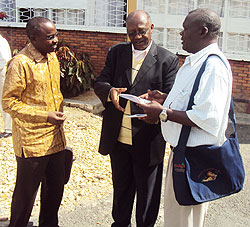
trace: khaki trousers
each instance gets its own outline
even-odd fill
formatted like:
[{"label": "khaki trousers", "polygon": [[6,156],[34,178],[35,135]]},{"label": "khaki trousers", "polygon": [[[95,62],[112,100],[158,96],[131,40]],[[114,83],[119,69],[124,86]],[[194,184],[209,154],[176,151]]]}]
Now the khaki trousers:
[{"label": "khaki trousers", "polygon": [[179,205],[175,198],[174,190],[173,185],[172,168],[173,170],[173,152],[171,151],[169,159],[167,168],[165,184],[164,199],[164,226],[167,227],[202,227],[204,226],[206,211],[207,213],[208,203],[204,203],[199,205],[191,206],[183,206]]}]

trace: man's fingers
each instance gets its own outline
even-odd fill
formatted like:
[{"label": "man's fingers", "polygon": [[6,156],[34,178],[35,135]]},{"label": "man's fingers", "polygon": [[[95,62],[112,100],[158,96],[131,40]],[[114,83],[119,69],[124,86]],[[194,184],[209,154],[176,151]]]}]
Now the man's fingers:
[{"label": "man's fingers", "polygon": [[120,93],[121,95],[121,93],[126,91],[128,89],[126,88],[112,88],[110,91],[111,96],[114,96],[111,98],[117,97],[115,96],[119,96]]},{"label": "man's fingers", "polygon": [[57,125],[61,124],[65,121],[66,117],[66,116],[63,112],[59,112],[53,111],[51,112],[49,112],[48,117],[48,122],[50,122],[52,124]]},{"label": "man's fingers", "polygon": [[126,88],[112,88],[110,92],[112,101],[116,109],[118,109],[118,110],[123,112],[125,111],[124,108],[122,108],[119,104],[119,94],[121,94],[121,93],[126,91],[128,89]]},{"label": "man's fingers", "polygon": [[119,104],[119,98],[111,101],[113,102],[113,103],[116,109],[118,109],[120,111],[124,112],[124,108],[122,108]]},{"label": "man's fingers", "polygon": [[61,117],[65,115],[63,112],[55,112],[57,116]]},{"label": "man's fingers", "polygon": [[148,106],[148,104],[137,104],[137,106],[144,110],[145,114]]},{"label": "man's fingers", "polygon": [[148,99],[149,98],[148,93],[146,93],[139,96],[139,97],[144,99]]},{"label": "man's fingers", "polygon": [[62,112],[55,112],[55,116],[56,114],[55,119],[58,120],[65,120],[66,119],[66,115]]},{"label": "man's fingers", "polygon": [[126,91],[128,89],[126,88],[118,88],[119,94]]},{"label": "man's fingers", "polygon": [[118,109],[120,111],[124,112],[125,111],[124,108],[121,107],[118,102],[113,102],[114,105],[116,109]]},{"label": "man's fingers", "polygon": [[137,119],[142,120],[149,124],[155,124],[157,121],[157,119],[152,119],[147,116],[148,117],[140,117]]}]

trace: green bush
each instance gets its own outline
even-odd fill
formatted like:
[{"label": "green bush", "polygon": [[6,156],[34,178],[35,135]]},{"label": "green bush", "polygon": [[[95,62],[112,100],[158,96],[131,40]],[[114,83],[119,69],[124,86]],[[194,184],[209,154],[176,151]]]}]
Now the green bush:
[{"label": "green bush", "polygon": [[93,82],[95,78],[94,70],[93,66],[90,61],[89,55],[83,52],[76,54],[62,41],[60,41],[57,48],[56,52],[58,59],[60,63],[60,77],[61,75],[60,81],[61,91],[64,97],[68,98],[69,97],[74,97],[88,90],[92,87]]}]

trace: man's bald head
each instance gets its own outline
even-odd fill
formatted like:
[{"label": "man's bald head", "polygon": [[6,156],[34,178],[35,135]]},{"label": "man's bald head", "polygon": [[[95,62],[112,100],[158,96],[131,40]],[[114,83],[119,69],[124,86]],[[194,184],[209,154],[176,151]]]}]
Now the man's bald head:
[{"label": "man's bald head", "polygon": [[31,18],[28,22],[26,26],[26,31],[27,35],[30,39],[31,35],[34,35],[40,33],[40,32],[42,28],[42,26],[40,25],[47,23],[53,23],[52,21],[47,18],[43,17],[33,17],[35,18]]},{"label": "man's bald head", "polygon": [[142,18],[145,18],[146,21],[150,22],[151,25],[152,21],[151,23],[151,18],[150,16],[146,11],[142,10],[136,10],[132,12],[128,15],[128,16],[126,20],[127,25],[128,24],[132,22],[134,23],[135,22],[139,20],[142,20]]}]

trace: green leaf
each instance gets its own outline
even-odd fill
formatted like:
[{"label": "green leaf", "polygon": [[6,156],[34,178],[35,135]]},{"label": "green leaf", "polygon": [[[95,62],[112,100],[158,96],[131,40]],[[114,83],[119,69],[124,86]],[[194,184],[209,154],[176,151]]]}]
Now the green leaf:
[{"label": "green leaf", "polygon": [[94,74],[92,72],[90,75],[90,78],[94,80],[96,78]]},{"label": "green leaf", "polygon": [[69,72],[68,70],[68,75],[73,75],[74,73],[74,67],[70,67],[68,68]]},{"label": "green leaf", "polygon": [[94,69],[90,61],[90,57],[87,53],[83,52],[76,55],[64,41],[62,41],[58,44],[57,51],[57,55],[59,56],[60,66],[60,75],[61,79],[60,80],[61,90],[64,95],[70,96],[74,96],[83,91],[85,91],[91,87],[92,80],[95,80]]}]

